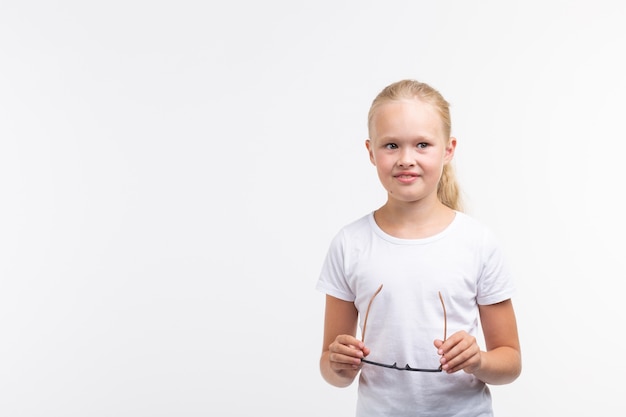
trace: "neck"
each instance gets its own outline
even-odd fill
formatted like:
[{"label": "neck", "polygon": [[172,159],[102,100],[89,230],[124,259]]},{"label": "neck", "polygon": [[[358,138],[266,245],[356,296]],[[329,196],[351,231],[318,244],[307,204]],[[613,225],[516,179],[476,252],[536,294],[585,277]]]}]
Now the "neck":
[{"label": "neck", "polygon": [[388,201],[382,207],[375,211],[374,215],[376,222],[380,228],[388,234],[399,238],[416,239],[429,237],[441,232],[451,223],[455,216],[455,211],[436,200],[437,201],[426,205],[424,202],[414,202],[408,203],[392,201]]}]

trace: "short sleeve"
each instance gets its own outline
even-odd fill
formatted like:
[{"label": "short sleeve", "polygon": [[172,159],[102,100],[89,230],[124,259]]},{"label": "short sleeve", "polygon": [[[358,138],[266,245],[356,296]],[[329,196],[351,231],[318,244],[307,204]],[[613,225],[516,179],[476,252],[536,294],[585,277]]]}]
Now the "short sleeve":
[{"label": "short sleeve", "polygon": [[495,304],[509,299],[514,295],[515,291],[514,281],[510,270],[507,265],[506,259],[501,247],[495,237],[490,231],[486,231],[484,235],[482,256],[483,262],[481,274],[479,278],[478,285],[477,300],[478,304],[485,305]]},{"label": "short sleeve", "polygon": [[345,301],[354,301],[356,297],[350,288],[347,281],[345,263],[346,240],[344,232],[340,231],[332,240],[325,259],[316,285],[316,289],[327,294]]}]

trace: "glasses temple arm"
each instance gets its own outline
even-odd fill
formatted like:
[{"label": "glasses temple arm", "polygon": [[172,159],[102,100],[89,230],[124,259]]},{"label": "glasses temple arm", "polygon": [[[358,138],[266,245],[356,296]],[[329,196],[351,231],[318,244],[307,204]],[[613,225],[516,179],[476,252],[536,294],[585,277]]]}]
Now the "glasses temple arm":
[{"label": "glasses temple arm", "polygon": [[364,322],[363,324],[362,335],[361,341],[364,342],[366,329],[367,322],[371,306],[374,299],[382,289],[383,285],[382,283],[370,299],[366,312]]},{"label": "glasses temple arm", "polygon": [[443,340],[444,342],[447,338],[447,316],[446,309],[443,298],[441,292],[438,292],[441,303],[443,309],[444,317],[444,333]]}]

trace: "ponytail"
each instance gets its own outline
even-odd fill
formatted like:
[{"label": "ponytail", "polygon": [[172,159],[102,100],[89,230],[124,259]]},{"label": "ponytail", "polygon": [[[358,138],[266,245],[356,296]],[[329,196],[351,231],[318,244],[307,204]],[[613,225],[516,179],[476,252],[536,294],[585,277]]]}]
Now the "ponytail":
[{"label": "ponytail", "polygon": [[454,168],[450,162],[444,165],[442,174],[438,185],[437,194],[440,201],[445,205],[454,210],[461,211],[463,210],[460,194],[460,188],[456,179]]}]

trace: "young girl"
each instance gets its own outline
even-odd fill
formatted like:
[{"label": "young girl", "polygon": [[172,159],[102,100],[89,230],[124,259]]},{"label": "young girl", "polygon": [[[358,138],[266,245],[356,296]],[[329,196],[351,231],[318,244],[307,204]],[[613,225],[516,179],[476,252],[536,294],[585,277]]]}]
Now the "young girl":
[{"label": "young girl", "polygon": [[[451,165],[457,141],[452,137],[449,105],[439,92],[426,84],[411,80],[403,80],[385,87],[372,102],[368,118],[369,139],[365,141],[371,163],[375,166],[381,183],[387,192],[387,201],[383,206],[342,228],[332,241],[316,287],[326,294],[323,349],[320,361],[321,374],[328,383],[340,387],[349,386],[359,374],[357,416],[493,416],[489,384],[506,384],[515,380],[521,372],[521,355],[515,315],[511,299],[515,287],[495,238],[486,227],[461,211],[458,188]],[[485,351],[478,345],[479,323],[484,337]],[[361,338],[357,338],[357,323],[360,327]]]}]

